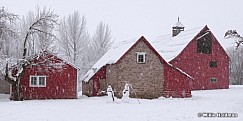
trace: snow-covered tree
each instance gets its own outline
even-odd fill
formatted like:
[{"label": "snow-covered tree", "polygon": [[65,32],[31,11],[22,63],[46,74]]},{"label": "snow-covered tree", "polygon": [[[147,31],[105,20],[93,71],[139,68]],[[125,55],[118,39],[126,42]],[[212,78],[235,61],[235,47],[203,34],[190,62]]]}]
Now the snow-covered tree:
[{"label": "snow-covered tree", "polygon": [[9,57],[13,55],[14,52],[12,51],[14,50],[9,47],[13,45],[15,40],[18,38],[17,33],[17,29],[16,31],[14,27],[16,24],[16,20],[17,22],[18,16],[16,14],[8,12],[3,6],[1,9],[0,7],[0,50],[1,56]]},{"label": "snow-covered tree", "polygon": [[243,47],[239,46],[236,51],[235,47],[233,47],[227,50],[228,55],[229,55],[231,60],[230,63],[230,83],[234,85],[243,85],[243,70],[242,72],[243,68]]},{"label": "snow-covered tree", "polygon": [[[27,55],[31,55],[44,51],[49,50],[47,51],[52,52],[55,50],[54,41],[55,39],[56,41],[56,36],[53,35],[55,26],[54,24],[50,25],[50,21],[48,24],[48,20],[41,20],[39,23],[34,25],[32,29],[33,30],[35,30],[35,33],[28,37],[27,45],[25,45],[29,48],[27,54]],[[41,11],[39,7],[37,7],[37,12],[31,11],[29,11],[28,15],[24,17],[23,16],[22,22],[20,25],[21,38],[26,36],[25,34],[29,31],[29,27],[33,25],[32,24],[45,15],[50,13],[51,12],[50,9],[46,9],[45,6],[42,11]],[[57,15],[54,16],[58,17]]]},{"label": "snow-covered tree", "polygon": [[224,37],[227,38],[232,38],[236,40],[237,48],[241,45],[239,44],[243,44],[243,37],[242,36],[238,34],[236,30],[229,30],[226,32]]},{"label": "snow-covered tree", "polygon": [[75,11],[75,12],[67,17],[68,18],[64,17],[60,22],[59,31],[59,40],[58,42],[60,55],[67,60],[78,66],[80,69],[78,76],[79,74],[79,84],[81,84],[81,79],[89,68],[90,68],[89,63],[90,63],[87,55],[89,55],[89,35],[86,26],[86,19],[85,17],[80,15],[79,12]]},{"label": "snow-covered tree", "polygon": [[[31,24],[27,28],[26,33],[24,37],[21,45],[23,46],[22,49],[23,49],[21,58],[10,59],[6,59],[5,69],[3,69],[5,73],[5,80],[11,83],[13,87],[13,94],[11,98],[18,101],[21,100],[21,81],[24,71],[29,59],[27,59],[27,57],[31,56],[27,54],[28,50],[30,47],[27,43],[29,42],[31,37],[33,37],[37,34],[38,35],[44,34],[55,37],[54,36],[50,31],[47,31],[49,28],[52,29],[56,26],[54,25],[57,24],[58,15],[49,9],[48,10],[44,8],[43,10],[37,9],[36,14],[35,20],[31,22]],[[15,76],[14,77],[12,73],[14,69],[15,70],[17,71],[15,75],[14,73]],[[10,61],[13,60],[15,61]]]},{"label": "snow-covered tree", "polygon": [[92,43],[94,58],[94,62],[98,61],[110,48],[113,42],[111,34],[111,31],[108,25],[102,22],[97,26],[97,27],[95,32],[92,38]]},{"label": "snow-covered tree", "polygon": [[0,79],[3,80],[4,80],[4,71],[2,71],[2,70],[6,70],[5,69],[6,60],[11,59],[9,58],[17,57],[18,53],[19,53],[17,49],[18,49],[18,32],[14,27],[16,24],[18,19],[18,15],[15,14],[7,11],[3,6],[1,9],[0,7],[0,69],[2,72],[1,74],[0,72]]},{"label": "snow-covered tree", "polygon": [[223,36],[227,39],[230,38],[235,40],[237,45],[236,46],[236,50],[234,47],[227,50],[228,55],[229,55],[231,60],[230,63],[230,78],[231,84],[243,85],[243,57],[242,52],[243,54],[243,48],[239,45],[243,44],[243,37],[239,34],[238,34],[236,30],[228,30],[225,34],[225,36]]},{"label": "snow-covered tree", "polygon": [[[62,19],[60,23],[59,34],[59,47],[61,55],[69,61],[82,68],[84,65],[82,64],[85,56],[85,51],[88,51],[87,46],[88,48],[89,35],[87,31],[86,24],[86,20],[84,16],[81,17],[79,13],[80,12],[75,11],[74,13],[70,15],[66,18],[64,16],[63,21]],[[81,75],[84,73],[83,71]]]}]

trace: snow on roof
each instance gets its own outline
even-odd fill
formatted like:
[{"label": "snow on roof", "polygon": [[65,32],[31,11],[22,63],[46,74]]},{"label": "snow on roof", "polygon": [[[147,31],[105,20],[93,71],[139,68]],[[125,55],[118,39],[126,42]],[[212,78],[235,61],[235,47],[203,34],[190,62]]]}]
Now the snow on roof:
[{"label": "snow on roof", "polygon": [[179,21],[172,27],[184,27],[184,25]]},{"label": "snow on roof", "polygon": [[118,43],[113,45],[109,50],[105,53],[85,75],[83,80],[86,82],[88,82],[97,71],[101,68],[107,64],[113,64],[117,62],[124,54],[127,51],[134,45],[139,38],[135,38],[131,39],[124,41]]},{"label": "snow on roof", "polygon": [[80,70],[80,68],[76,65],[69,61],[68,61],[65,59],[61,57],[56,55],[57,54],[52,54],[51,52],[47,51],[42,51],[38,53],[27,58],[27,60],[31,61],[32,60],[35,58],[37,59],[41,56],[50,55],[54,56],[60,59],[67,64],[68,64],[78,70]]},{"label": "snow on roof", "polygon": [[[182,31],[176,36],[172,37],[172,36],[173,35],[169,34],[162,36],[159,37],[152,42],[152,44],[162,57],[168,62],[175,58],[175,57],[181,53],[181,52],[189,43],[205,26],[201,27],[199,27],[192,29],[184,31]],[[222,37],[219,39],[218,40],[219,42],[224,49],[225,50],[230,49],[228,48],[234,47],[236,46],[235,41],[236,43],[236,40],[232,38],[227,39]]]},{"label": "snow on roof", "polygon": [[[205,26],[201,27],[198,27],[193,29],[182,31],[176,36],[172,37],[171,33],[166,35],[159,37],[150,43],[160,55],[163,58],[168,62],[175,58],[175,57],[181,53],[181,52],[189,43]],[[103,56],[100,59],[85,75],[83,81],[88,82],[98,70],[107,64],[113,64],[117,62],[124,54],[126,52],[135,44],[138,39],[139,38],[135,38],[128,40],[117,43]],[[235,42],[229,39],[220,39],[219,41],[222,46],[225,50],[230,47],[233,47]],[[185,74],[189,77],[192,78],[192,77],[181,70],[177,68],[174,68]]]},{"label": "snow on roof", "polygon": [[188,44],[204,27],[197,27],[199,28],[189,29],[191,30],[182,31],[176,36],[172,37],[172,36],[173,35],[169,34],[162,36],[159,37],[153,41],[151,43],[162,57],[168,62],[175,58],[176,56],[180,54],[180,53]]}]

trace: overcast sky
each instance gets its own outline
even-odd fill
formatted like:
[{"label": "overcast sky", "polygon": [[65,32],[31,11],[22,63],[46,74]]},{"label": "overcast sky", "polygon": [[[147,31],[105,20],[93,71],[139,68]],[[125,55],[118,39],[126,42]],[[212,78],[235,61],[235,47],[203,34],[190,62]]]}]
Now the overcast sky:
[{"label": "overcast sky", "polygon": [[171,28],[177,21],[177,17],[179,16],[182,23],[185,27],[186,30],[208,25],[214,34],[219,40],[223,38],[224,33],[229,29],[236,29],[243,36],[243,0],[1,0],[1,5],[8,9],[8,11],[15,13],[22,16],[27,14],[29,10],[34,11],[37,5],[41,7],[45,6],[49,7],[62,17],[71,14],[75,11],[79,11],[81,15],[85,16],[87,20],[87,27],[91,34],[93,33],[97,25],[102,21],[109,24],[112,34],[116,41],[120,41],[144,35],[148,39],[153,39],[159,36],[171,33]]}]

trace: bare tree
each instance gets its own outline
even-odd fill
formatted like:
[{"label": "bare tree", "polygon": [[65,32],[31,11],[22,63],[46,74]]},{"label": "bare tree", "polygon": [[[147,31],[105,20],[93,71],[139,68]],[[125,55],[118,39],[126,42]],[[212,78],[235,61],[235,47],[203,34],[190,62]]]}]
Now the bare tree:
[{"label": "bare tree", "polygon": [[64,18],[60,23],[59,35],[60,41],[59,39],[60,48],[62,55],[74,64],[79,65],[79,61],[80,61],[83,54],[82,54],[85,49],[85,46],[87,46],[88,38],[88,33],[86,27],[86,20],[84,16],[82,18],[80,15],[77,11],[70,15],[69,14],[68,18]]},{"label": "bare tree", "polygon": [[234,39],[237,45],[236,44],[236,49],[232,48],[228,49],[227,52],[230,57],[231,61],[230,62],[230,78],[231,82],[229,83],[236,85],[243,85],[243,57],[242,52],[243,54],[243,48],[239,45],[243,44],[243,37],[239,34],[238,34],[236,30],[228,30],[225,34],[225,36],[223,36],[227,39],[232,38],[230,39]]},{"label": "bare tree", "polygon": [[[80,68],[79,74],[79,80],[84,75],[86,71],[85,66],[86,68],[89,62],[85,61],[86,56],[86,52],[88,52],[89,40],[89,35],[87,31],[86,24],[86,20],[84,16],[81,17],[79,13],[80,12],[75,11],[74,13],[70,15],[66,18],[65,17],[61,20],[59,28],[59,41],[58,41],[60,53],[64,58],[76,65]],[[79,85],[80,84],[82,83],[79,81]]]},{"label": "bare tree", "polygon": [[237,49],[237,50],[233,47],[227,50],[228,55],[229,55],[231,60],[230,63],[230,81],[231,81],[230,83],[234,85],[243,85],[243,70],[242,72],[243,68],[243,54],[242,56],[243,51],[243,47],[239,46]]},{"label": "bare tree", "polygon": [[96,30],[92,38],[92,45],[94,53],[94,62],[98,61],[98,59],[100,59],[110,48],[113,42],[111,34],[111,31],[108,25],[103,23],[104,22],[100,22],[100,24],[98,25]]},{"label": "bare tree", "polygon": [[[20,84],[26,65],[28,64],[27,53],[29,47],[27,44],[31,37],[37,34],[37,35],[44,34],[49,35],[54,37],[54,35],[45,29],[42,28],[46,28],[42,26],[53,29],[57,23],[58,15],[49,9],[48,10],[44,8],[43,10],[37,9],[36,14],[37,15],[38,15],[35,19],[30,25],[27,30],[23,41],[23,45],[22,58],[18,59],[14,59],[17,60],[17,65],[14,66],[14,68],[13,67],[9,61],[6,62],[5,71],[5,80],[11,83],[13,87],[13,92],[12,99],[17,101],[22,100],[21,89],[21,82]],[[15,76],[14,77],[12,73],[14,69],[17,71],[15,75],[14,73]]]}]

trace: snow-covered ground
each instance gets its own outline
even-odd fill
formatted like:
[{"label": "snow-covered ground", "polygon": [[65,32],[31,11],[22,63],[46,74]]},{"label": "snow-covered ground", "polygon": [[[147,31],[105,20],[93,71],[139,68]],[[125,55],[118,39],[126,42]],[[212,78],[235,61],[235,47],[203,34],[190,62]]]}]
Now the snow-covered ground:
[{"label": "snow-covered ground", "polygon": [[[213,121],[217,120],[224,121],[243,121],[243,86],[231,86],[230,89],[215,90],[193,91],[192,93],[193,97],[188,99],[182,99],[162,98],[150,100],[140,99],[131,99],[129,103],[122,103],[121,100],[117,100],[116,103],[106,103],[106,97],[93,97],[89,98],[83,96],[76,100],[35,100],[21,101],[17,102],[8,100],[8,95],[0,94],[0,121]],[[233,118],[208,118],[198,117],[198,113],[237,113],[239,117]]]}]

